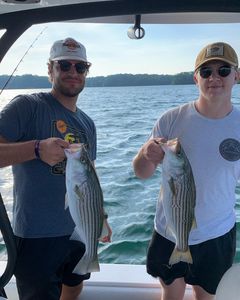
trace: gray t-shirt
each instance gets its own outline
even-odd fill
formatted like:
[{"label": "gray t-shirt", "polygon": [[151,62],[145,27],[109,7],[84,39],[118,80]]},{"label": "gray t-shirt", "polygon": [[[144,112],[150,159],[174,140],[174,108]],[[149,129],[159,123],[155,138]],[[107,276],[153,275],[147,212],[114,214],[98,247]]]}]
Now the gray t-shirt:
[{"label": "gray t-shirt", "polygon": [[[13,227],[14,233],[18,236],[28,238],[52,237],[68,235],[72,233],[74,225],[68,209],[65,209],[65,196],[66,192],[65,181],[65,161],[52,167],[38,159],[35,159],[30,161],[16,165],[12,167],[14,179],[13,194],[14,199],[13,212]],[[15,98],[4,108],[0,114],[0,135],[12,142],[16,142],[32,140],[36,139],[40,140],[52,137],[58,137],[66,140],[72,143],[84,143],[88,144],[89,154],[91,160],[96,160],[96,131],[94,123],[84,112],[79,109],[75,112],[70,111],[62,105],[49,93],[40,93],[29,95],[20,95]]]},{"label": "gray t-shirt", "polygon": [[[164,137],[168,140],[178,138],[191,165],[193,173],[196,189],[196,205],[194,211],[196,222],[196,226],[191,229],[188,243],[192,246],[223,235],[230,231],[233,227],[236,221],[235,206],[236,201],[235,196],[235,191],[237,183],[240,177],[240,161],[239,157],[240,149],[240,112],[235,106],[230,113],[221,118],[209,118],[200,114],[196,109],[194,102],[191,102],[172,109],[162,115],[155,124],[152,135],[154,137]],[[174,242],[175,238],[170,229],[164,211],[161,195],[160,195],[156,210],[155,223],[155,229],[161,235]]]}]

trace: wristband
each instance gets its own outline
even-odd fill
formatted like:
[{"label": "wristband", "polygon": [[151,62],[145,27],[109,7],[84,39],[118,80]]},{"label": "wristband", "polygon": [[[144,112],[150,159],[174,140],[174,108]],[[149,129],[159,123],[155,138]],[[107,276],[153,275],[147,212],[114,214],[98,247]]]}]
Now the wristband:
[{"label": "wristband", "polygon": [[34,149],[35,155],[37,159],[42,159],[40,157],[39,148],[40,144],[40,140],[36,140]]}]

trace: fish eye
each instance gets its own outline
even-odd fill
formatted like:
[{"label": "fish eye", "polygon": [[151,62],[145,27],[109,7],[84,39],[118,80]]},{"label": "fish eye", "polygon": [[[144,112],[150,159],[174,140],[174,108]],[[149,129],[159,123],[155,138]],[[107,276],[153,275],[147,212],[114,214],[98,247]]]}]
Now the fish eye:
[{"label": "fish eye", "polygon": [[85,157],[83,156],[80,157],[80,162],[85,163],[86,161]]}]

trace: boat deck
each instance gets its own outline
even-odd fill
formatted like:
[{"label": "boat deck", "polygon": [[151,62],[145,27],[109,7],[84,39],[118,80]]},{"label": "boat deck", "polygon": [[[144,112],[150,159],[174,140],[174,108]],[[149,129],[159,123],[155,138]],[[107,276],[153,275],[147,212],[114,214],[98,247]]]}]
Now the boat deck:
[{"label": "boat deck", "polygon": [[[153,278],[147,274],[144,265],[107,264],[101,264],[101,272],[97,273],[92,273],[90,280],[85,282],[83,291],[79,300],[125,300],[160,300],[161,290],[158,280]],[[5,289],[9,300],[18,300],[16,289],[15,278],[12,278]],[[191,287],[187,286],[184,300],[192,300],[191,291]]]}]

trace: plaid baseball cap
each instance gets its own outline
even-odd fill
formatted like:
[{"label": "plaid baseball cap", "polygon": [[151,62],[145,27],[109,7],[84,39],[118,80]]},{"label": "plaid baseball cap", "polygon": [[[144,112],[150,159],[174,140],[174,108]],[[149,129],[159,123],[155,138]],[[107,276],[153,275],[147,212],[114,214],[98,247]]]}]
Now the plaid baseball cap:
[{"label": "plaid baseball cap", "polygon": [[201,66],[207,62],[214,60],[218,60],[223,61],[231,65],[231,66],[238,67],[238,59],[237,55],[235,51],[229,44],[221,42],[217,42],[217,43],[210,44],[204,47],[199,53],[196,59],[195,64],[195,71]]},{"label": "plaid baseball cap", "polygon": [[52,61],[63,60],[76,60],[83,61],[87,62],[86,50],[84,46],[79,42],[78,42],[72,38],[65,38],[67,39],[55,41],[51,48],[50,53],[50,58],[48,58]]}]

